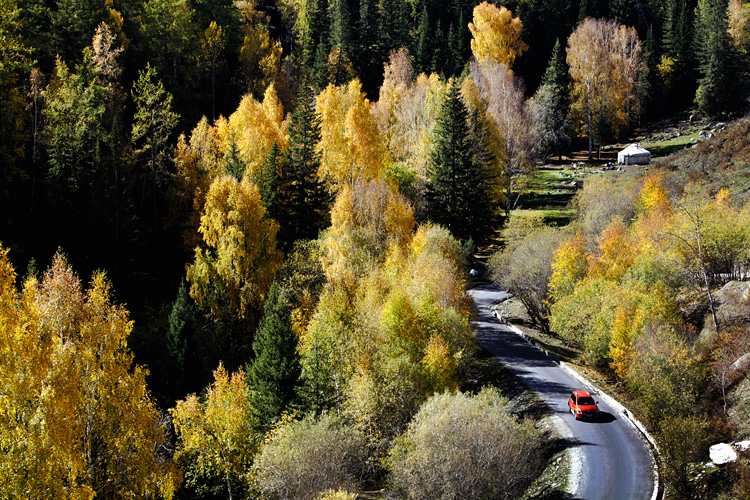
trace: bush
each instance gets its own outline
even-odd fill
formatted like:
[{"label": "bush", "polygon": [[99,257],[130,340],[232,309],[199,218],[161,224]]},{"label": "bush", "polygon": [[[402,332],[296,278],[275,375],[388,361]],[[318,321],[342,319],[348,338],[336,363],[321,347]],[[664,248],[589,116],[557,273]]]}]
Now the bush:
[{"label": "bush", "polygon": [[518,498],[540,470],[542,435],[530,421],[519,422],[508,412],[508,401],[494,389],[485,389],[476,396],[446,393],[431,397],[422,407],[407,431],[397,442],[391,451],[389,463],[394,484],[403,489],[411,499],[501,499]]},{"label": "bush", "polygon": [[314,500],[320,494],[329,490],[335,490],[339,492],[351,491],[359,487],[362,481],[366,455],[363,438],[352,428],[341,425],[332,415],[325,415],[317,419],[308,417],[303,420],[283,424],[271,433],[271,437],[261,449],[252,468],[254,487],[260,497],[284,500]]}]

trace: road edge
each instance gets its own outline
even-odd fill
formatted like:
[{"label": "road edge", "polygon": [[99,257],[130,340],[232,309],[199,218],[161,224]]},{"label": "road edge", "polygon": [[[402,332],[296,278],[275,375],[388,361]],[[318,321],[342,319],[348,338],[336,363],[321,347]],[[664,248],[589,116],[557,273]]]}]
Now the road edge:
[{"label": "road edge", "polygon": [[[635,418],[627,408],[577,371],[567,363],[563,361],[536,342],[516,326],[504,320],[497,310],[496,305],[490,307],[494,316],[503,324],[530,344],[543,352],[567,373],[595,392],[610,406],[614,408],[624,416],[626,421],[641,434],[649,445],[649,452],[653,463],[652,473],[654,484],[651,500],[657,500],[663,497],[662,486],[659,475],[659,463],[660,455],[658,446],[653,437],[639,420]],[[568,493],[574,494],[580,479],[581,463],[580,455],[576,456],[572,450],[570,454],[571,462],[571,469],[568,488],[574,483],[576,488]],[[561,423],[572,433],[568,425],[560,419]]]}]

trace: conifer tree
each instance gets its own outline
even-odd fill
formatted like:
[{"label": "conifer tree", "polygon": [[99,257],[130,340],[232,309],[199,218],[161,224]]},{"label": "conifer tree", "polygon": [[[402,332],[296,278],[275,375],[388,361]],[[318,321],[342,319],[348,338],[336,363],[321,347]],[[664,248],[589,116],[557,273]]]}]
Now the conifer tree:
[{"label": "conifer tree", "polygon": [[695,98],[696,103],[701,111],[711,114],[729,110],[731,105],[737,102],[737,96],[731,83],[730,64],[730,46],[728,30],[727,10],[728,4],[727,0],[699,0],[696,10],[695,22],[696,44],[696,53],[698,57],[701,76]]},{"label": "conifer tree", "polygon": [[257,413],[258,421],[263,425],[268,425],[280,417],[282,413],[293,401],[301,371],[300,359],[297,350],[297,337],[291,325],[291,316],[289,308],[278,284],[274,283],[271,287],[264,309],[264,317],[253,341],[254,361],[246,367],[247,379],[253,390],[251,398],[253,408]]},{"label": "conifer tree", "polygon": [[416,50],[413,51],[415,60],[414,65],[415,74],[424,73],[429,72],[431,59],[432,38],[430,28],[430,18],[425,4],[422,11],[416,35]]},{"label": "conifer tree", "polygon": [[282,153],[276,141],[274,141],[262,169],[257,183],[261,194],[261,201],[267,212],[272,219],[278,220],[279,214],[279,187],[280,179],[279,172],[281,167],[282,157]]},{"label": "conifer tree", "polygon": [[460,96],[458,85],[454,81],[449,89],[436,124],[434,144],[428,167],[427,196],[429,217],[434,221],[446,226],[457,238],[480,240],[487,225],[487,217],[490,212],[486,175],[487,169],[486,158],[482,148],[478,149],[474,146],[468,119],[468,112]]},{"label": "conifer tree", "polygon": [[558,39],[554,45],[549,64],[545,72],[541,85],[530,102],[533,117],[538,153],[544,158],[554,152],[561,161],[562,149],[568,142],[571,134],[571,126],[569,118],[570,98],[569,93],[570,79],[564,52]]},{"label": "conifer tree", "polygon": [[329,201],[324,186],[318,179],[318,169],[320,165],[320,154],[315,150],[320,138],[320,120],[314,108],[312,89],[304,81],[299,90],[296,106],[289,125],[289,147],[282,160],[279,190],[279,207],[278,214],[281,231],[280,240],[289,245],[298,238],[316,238],[319,230],[326,226]]}]

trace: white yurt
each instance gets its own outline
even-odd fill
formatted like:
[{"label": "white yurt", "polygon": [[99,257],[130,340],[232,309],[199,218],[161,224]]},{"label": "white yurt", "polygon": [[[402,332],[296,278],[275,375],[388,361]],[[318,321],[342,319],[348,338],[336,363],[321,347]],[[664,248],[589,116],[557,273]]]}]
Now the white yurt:
[{"label": "white yurt", "polygon": [[651,160],[651,153],[647,150],[637,144],[632,144],[627,147],[618,153],[618,164],[628,165],[637,164],[649,164]]}]

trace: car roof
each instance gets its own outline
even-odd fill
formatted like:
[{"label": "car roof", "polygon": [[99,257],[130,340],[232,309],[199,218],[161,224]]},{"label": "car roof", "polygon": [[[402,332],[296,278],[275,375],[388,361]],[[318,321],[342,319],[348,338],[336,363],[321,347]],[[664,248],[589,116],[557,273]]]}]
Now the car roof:
[{"label": "car roof", "polygon": [[591,396],[589,392],[582,390],[576,390],[572,392],[577,396],[575,397],[589,397]]}]

